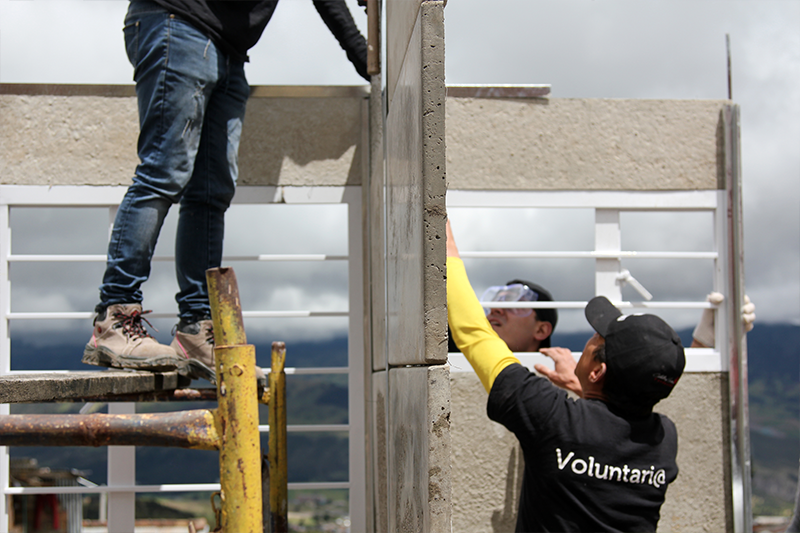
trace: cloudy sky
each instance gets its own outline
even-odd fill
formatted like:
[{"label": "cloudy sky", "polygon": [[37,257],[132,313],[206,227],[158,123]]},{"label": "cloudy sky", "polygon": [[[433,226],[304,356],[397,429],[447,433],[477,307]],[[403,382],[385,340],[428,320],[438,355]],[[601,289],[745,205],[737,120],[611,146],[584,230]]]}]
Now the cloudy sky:
[{"label": "cloudy sky", "polygon": [[[746,271],[747,292],[757,305],[758,321],[800,323],[800,29],[800,3],[795,0],[636,0],[491,0],[450,0],[446,8],[446,76],[448,84],[551,84],[553,98],[620,98],[723,99],[727,98],[726,34],[730,34],[734,101],[741,105]],[[121,31],[127,0],[0,0],[0,83],[131,83],[132,70],[124,53]],[[247,72],[250,84],[362,84],[308,0],[282,0],[260,43],[252,50]],[[557,239],[591,247],[591,217],[584,213],[468,213],[456,209],[450,214],[461,249],[515,249],[521,242],[506,229],[510,224],[546,228],[557,217],[565,217],[577,229]],[[492,284],[493,276],[529,278],[550,286],[559,300],[589,298],[594,280],[586,265],[572,266],[570,283],[564,284],[564,267],[539,269],[539,264],[491,265],[468,263],[475,286]],[[311,308],[322,299],[329,308],[343,309],[347,301],[341,288],[347,269],[334,265],[309,281],[264,294],[270,308],[282,308],[278,302],[290,301],[299,308]],[[672,242],[676,250],[708,249],[708,235],[695,238],[690,229],[705,222],[688,219],[654,221],[648,234],[630,237],[655,250]],[[660,270],[642,266],[640,279],[659,299],[700,298],[711,285],[702,265],[683,294],[676,272],[663,265]],[[526,236],[524,245],[542,249],[555,245],[546,238],[552,232],[540,231]],[[92,308],[96,292],[60,303],[81,310]],[[346,238],[339,234],[321,239],[338,252],[346,250]],[[347,0],[358,24],[365,29],[366,18],[354,0]],[[172,274],[156,272],[150,285],[171,281]],[[315,330],[336,330],[335,319],[315,319],[323,322]],[[313,241],[313,231],[288,239],[288,243]],[[697,317],[689,313],[676,327],[689,326]],[[235,232],[229,231],[228,252],[237,247]],[[98,280],[87,283],[94,288],[99,281],[99,273],[75,272]],[[147,290],[158,298],[175,290]],[[334,210],[330,220],[345,220],[343,212]],[[285,274],[276,271],[271,274],[273,284]],[[32,287],[31,298],[41,293]],[[171,296],[162,303],[169,309]]]}]

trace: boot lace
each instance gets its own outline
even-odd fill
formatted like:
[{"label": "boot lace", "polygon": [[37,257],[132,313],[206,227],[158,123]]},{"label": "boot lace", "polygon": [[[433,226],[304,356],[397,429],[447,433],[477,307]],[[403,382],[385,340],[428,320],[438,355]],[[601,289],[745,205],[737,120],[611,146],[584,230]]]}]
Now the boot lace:
[{"label": "boot lace", "polygon": [[208,325],[206,328],[207,337],[206,338],[206,343],[211,345],[215,345],[214,334],[213,325]]},{"label": "boot lace", "polygon": [[152,337],[147,331],[142,321],[152,328],[155,329],[152,325],[143,315],[153,312],[150,310],[139,312],[137,309],[128,314],[121,312],[114,312],[114,318],[119,321],[113,327],[122,329],[125,335],[133,339],[140,338],[145,338]]},{"label": "boot lace", "polygon": [[[214,332],[213,325],[206,325],[205,327],[206,337],[205,342],[211,345],[215,345],[214,336]],[[175,324],[172,329],[172,336],[175,336],[179,329],[179,324]],[[203,333],[202,329],[196,334],[199,335]]]}]

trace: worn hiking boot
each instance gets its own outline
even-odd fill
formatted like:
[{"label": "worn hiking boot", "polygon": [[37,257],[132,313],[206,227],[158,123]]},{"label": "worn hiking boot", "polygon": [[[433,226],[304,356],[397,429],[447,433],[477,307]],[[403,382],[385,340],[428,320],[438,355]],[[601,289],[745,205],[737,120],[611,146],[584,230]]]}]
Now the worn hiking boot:
[{"label": "worn hiking boot", "polygon": [[195,322],[190,322],[182,318],[173,330],[174,339],[170,345],[183,361],[183,365],[178,372],[193,379],[205,378],[212,383],[216,383],[214,351],[213,320],[209,319],[200,320]]},{"label": "worn hiking boot", "polygon": [[[215,345],[213,329],[213,320],[205,319],[194,322],[190,322],[182,318],[173,331],[174,337],[171,346],[180,356],[186,359],[188,365],[186,369],[177,369],[180,373],[193,379],[202,378],[206,379],[212,383],[216,383],[216,367],[214,355],[214,349]],[[258,386],[266,387],[266,376],[260,367],[256,366],[255,370]]]},{"label": "worn hiking boot", "polygon": [[84,351],[82,362],[88,364],[107,367],[157,371],[171,371],[176,369],[180,361],[173,349],[158,342],[148,334],[143,321],[150,325],[143,316],[151,311],[143,311],[140,304],[112,304],[94,319],[93,334]]},{"label": "worn hiking boot", "polygon": [[171,346],[179,356],[189,359],[193,359],[198,360],[210,368],[215,368],[214,349],[213,320],[207,319],[194,322],[190,322],[182,318],[173,331],[174,337]]}]

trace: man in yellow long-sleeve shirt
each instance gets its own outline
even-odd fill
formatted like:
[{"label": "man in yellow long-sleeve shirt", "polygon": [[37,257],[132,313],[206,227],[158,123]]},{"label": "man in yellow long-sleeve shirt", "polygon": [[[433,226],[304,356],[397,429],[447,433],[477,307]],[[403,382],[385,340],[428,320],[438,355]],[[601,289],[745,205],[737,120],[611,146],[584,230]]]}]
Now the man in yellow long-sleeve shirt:
[{"label": "man in yellow long-sleeve shirt", "polygon": [[677,476],[677,436],[674,424],[667,417],[652,412],[654,404],[668,395],[682,374],[686,359],[678,335],[663,320],[652,315],[624,315],[603,297],[594,298],[586,307],[586,318],[597,333],[588,340],[577,365],[568,349],[542,347],[541,352],[555,360],[555,371],[540,368],[553,382],[578,393],[582,398],[573,400],[566,391],[524,368],[491,326],[470,285],[448,222],[447,229],[447,279],[448,321],[458,348],[463,352],[489,394],[487,416],[516,434],[526,460],[516,530],[521,532],[546,531],[655,531],[667,487]]},{"label": "man in yellow long-sleeve shirt", "polygon": [[[558,316],[557,310],[553,308],[490,308],[485,310],[488,321],[494,330],[513,352],[538,352],[542,348],[549,348],[551,344],[551,337],[557,324]],[[481,298],[482,301],[523,302],[538,302],[553,301],[552,295],[544,287],[529,281],[514,279],[501,286],[489,287]],[[457,352],[458,349],[450,333],[448,340],[448,352]]]}]

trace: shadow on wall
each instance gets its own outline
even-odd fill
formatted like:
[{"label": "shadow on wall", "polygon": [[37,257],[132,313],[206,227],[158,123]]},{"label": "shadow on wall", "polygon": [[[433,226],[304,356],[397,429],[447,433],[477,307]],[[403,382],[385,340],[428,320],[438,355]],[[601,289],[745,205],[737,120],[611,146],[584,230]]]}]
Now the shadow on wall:
[{"label": "shadow on wall", "polygon": [[239,152],[240,164],[239,185],[277,186],[282,185],[307,186],[340,186],[361,184],[362,134],[362,113],[364,98],[251,98],[248,104]]},{"label": "shadow on wall", "polygon": [[493,511],[491,519],[492,529],[494,533],[499,533],[511,531],[515,529],[517,513],[522,484],[522,480],[524,469],[524,462],[519,445],[515,445],[510,449],[508,464],[508,473],[506,481],[504,504],[502,511]]}]

